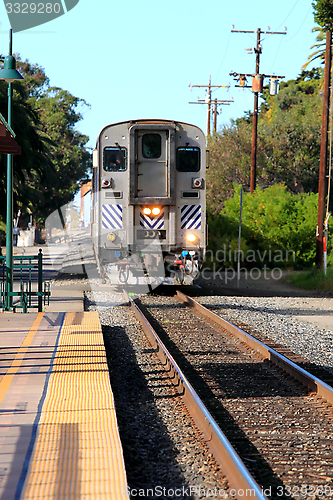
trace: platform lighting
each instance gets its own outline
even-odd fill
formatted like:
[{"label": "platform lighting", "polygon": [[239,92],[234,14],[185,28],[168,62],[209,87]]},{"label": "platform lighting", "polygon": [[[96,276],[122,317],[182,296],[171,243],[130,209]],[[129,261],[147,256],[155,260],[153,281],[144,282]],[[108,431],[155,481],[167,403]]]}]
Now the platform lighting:
[{"label": "platform lighting", "polygon": [[[6,238],[6,297],[5,310],[11,310],[12,306],[12,298],[11,293],[13,289],[13,180],[12,155],[7,153],[7,187]],[[24,78],[16,69],[16,61],[12,54],[12,28],[9,31],[9,53],[4,62],[4,67],[0,72],[0,79],[4,80],[8,82],[8,116],[7,121],[9,126],[12,127],[12,82],[16,80],[23,80]]]}]

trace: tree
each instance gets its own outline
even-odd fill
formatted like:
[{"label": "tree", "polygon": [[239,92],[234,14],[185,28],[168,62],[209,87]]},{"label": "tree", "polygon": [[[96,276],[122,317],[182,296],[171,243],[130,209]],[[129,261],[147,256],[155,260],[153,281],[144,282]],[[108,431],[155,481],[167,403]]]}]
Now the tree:
[{"label": "tree", "polygon": [[326,31],[331,29],[333,25],[333,4],[331,0],[315,0],[312,5],[314,12],[314,17],[315,21],[319,26],[324,27]]},{"label": "tree", "polygon": [[[12,127],[16,135],[16,139],[21,147],[21,155],[15,155],[13,163],[13,178],[15,206],[15,212],[18,206],[25,207],[29,204],[27,199],[26,186],[32,176],[36,176],[42,181],[46,174],[46,169],[52,169],[52,164],[47,155],[47,148],[46,139],[43,140],[38,131],[39,127],[39,118],[37,113],[27,101],[25,97],[25,89],[19,82],[13,82],[13,100],[12,104],[13,110]],[[4,193],[6,189],[6,168],[7,162],[6,155],[0,155],[0,195],[3,200],[5,199]],[[8,84],[4,82],[0,82],[0,111],[6,119],[7,117],[7,92]],[[4,221],[5,208],[5,204],[1,204],[0,212],[0,216]]]},{"label": "tree", "polygon": [[[75,127],[82,117],[79,108],[88,105],[85,101],[72,95],[68,92],[56,87],[50,87],[50,82],[43,68],[28,61],[21,61],[18,55],[17,60],[18,69],[24,77],[23,81],[13,83],[14,92],[13,99],[13,128],[17,136],[17,140],[21,147],[22,155],[14,157],[14,187],[15,213],[20,206],[22,212],[33,213],[35,220],[42,222],[51,212],[72,200],[79,187],[78,181],[86,177],[91,163],[90,154],[86,148],[88,137],[78,132]],[[0,82],[0,111],[7,117],[7,84]],[[6,163],[5,156],[0,157],[0,194],[5,191],[5,181]]]},{"label": "tree", "polygon": [[313,32],[318,32],[318,34],[316,38],[317,43],[311,46],[311,49],[316,49],[315,52],[311,53],[308,58],[308,61],[302,66],[302,70],[306,70],[306,69],[309,65],[309,64],[317,59],[321,59],[323,65],[324,64],[325,58],[326,35],[324,29],[318,26],[312,29]]},{"label": "tree", "polygon": [[[320,148],[321,99],[320,94],[322,79],[322,70],[317,68],[309,71],[303,71],[296,79],[281,83],[280,93],[276,96],[270,96],[267,88],[262,96],[263,100],[259,111],[257,153],[257,186],[265,187],[280,182],[285,184],[291,193],[316,192],[318,187],[318,172]],[[249,187],[251,156],[251,112],[247,112],[244,117],[232,122],[212,137],[209,143],[211,166],[207,174],[207,184],[208,206],[213,213],[219,212],[228,198],[234,194],[233,183],[242,184],[245,189]]]},{"label": "tree", "polygon": [[251,144],[248,138],[249,128],[247,124],[243,122],[232,121],[230,126],[224,126],[220,132],[210,137],[208,147],[210,154],[209,168],[207,172],[207,198],[211,212],[218,213],[222,209],[224,201],[233,193],[233,183],[246,185],[249,181],[248,174],[248,166],[251,161]]},{"label": "tree", "polygon": [[[91,164],[91,158],[86,146],[89,138],[76,130],[75,126],[81,120],[82,116],[77,109],[80,105],[88,105],[84,100],[76,97],[66,91],[56,87],[50,87],[36,100],[35,107],[39,115],[42,128],[41,133],[51,141],[48,147],[48,157],[52,159],[53,169],[43,186],[44,194],[38,207],[39,217],[46,218],[51,212],[72,200],[79,187],[78,181],[87,177],[88,171]],[[36,190],[39,187],[35,185]]]},{"label": "tree", "polygon": [[261,109],[258,134],[261,139],[261,143],[266,160],[262,170],[262,178],[266,183],[283,182],[291,192],[297,193],[308,192],[316,192],[318,187],[318,163],[320,152],[320,138],[321,100],[320,93],[322,72],[319,68],[308,71],[303,71],[296,79],[281,83],[280,93],[276,96],[270,96],[266,90],[264,96],[264,103]]},{"label": "tree", "polygon": [[[252,195],[245,193],[243,197],[241,254],[242,267],[260,267],[266,264],[269,268],[292,266],[312,266],[315,256],[315,241],[313,237],[313,229],[316,223],[316,207],[318,199],[317,194],[311,193],[294,194],[287,191],[286,187],[280,184],[276,184],[265,189],[258,188]],[[228,267],[237,267],[237,261],[240,197],[240,187],[236,185],[234,196],[227,200],[221,213],[209,219],[209,250],[208,254],[217,259],[216,265]],[[328,250],[332,250],[332,242],[330,241]],[[222,254],[222,264],[219,258]]]}]

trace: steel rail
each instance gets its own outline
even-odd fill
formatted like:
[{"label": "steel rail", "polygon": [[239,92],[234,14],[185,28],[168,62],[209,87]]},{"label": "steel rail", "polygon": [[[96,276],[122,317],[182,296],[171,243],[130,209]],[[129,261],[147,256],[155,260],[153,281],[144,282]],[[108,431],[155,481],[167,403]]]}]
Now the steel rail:
[{"label": "steel rail", "polygon": [[213,456],[228,480],[229,486],[235,490],[237,498],[248,499],[268,500],[263,493],[262,489],[257,483],[248,470],[237,453],[232,446],[198,396],[180,368],[174,359],[168,351],[147,319],[132,298],[124,292],[127,301],[133,310],[145,333],[151,345],[164,367],[177,391],[181,396],[197,427],[203,435],[205,442]]},{"label": "steel rail", "polygon": [[315,392],[325,400],[333,405],[333,389],[327,384],[308,372],[286,357],[269,347],[246,332],[207,308],[192,298],[177,290],[177,299],[182,302],[195,309],[200,314],[227,330],[254,350],[259,352],[264,358],[269,360],[274,364],[288,373],[307,387],[311,392]]}]

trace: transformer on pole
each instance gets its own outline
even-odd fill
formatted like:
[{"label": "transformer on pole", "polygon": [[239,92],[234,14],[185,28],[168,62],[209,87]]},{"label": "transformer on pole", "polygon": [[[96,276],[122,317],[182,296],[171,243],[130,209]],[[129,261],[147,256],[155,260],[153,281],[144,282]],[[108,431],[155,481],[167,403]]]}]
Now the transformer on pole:
[{"label": "transformer on pole", "polygon": [[[257,42],[256,46],[253,50],[256,55],[256,67],[255,74],[249,74],[251,75],[232,73],[229,74],[240,78],[239,79],[240,87],[246,87],[244,80],[244,77],[248,76],[252,76],[252,91],[254,94],[254,109],[252,121],[252,135],[251,158],[250,192],[253,193],[256,186],[256,167],[257,145],[257,132],[259,92],[263,91],[263,78],[269,76],[272,78],[285,78],[283,77],[274,77],[274,75],[264,75],[259,73],[260,65],[260,54],[262,53],[261,38],[261,34],[279,34],[286,35],[286,27],[284,32],[262,31],[259,27],[256,31],[241,31],[232,29],[231,32],[236,33],[257,33]],[[250,53],[249,49],[245,50]]]}]

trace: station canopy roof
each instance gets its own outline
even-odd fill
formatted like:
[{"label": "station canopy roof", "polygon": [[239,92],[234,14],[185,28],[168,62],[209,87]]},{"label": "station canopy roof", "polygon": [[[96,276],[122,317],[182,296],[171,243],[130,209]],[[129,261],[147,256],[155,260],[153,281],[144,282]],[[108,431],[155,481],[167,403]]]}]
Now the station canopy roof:
[{"label": "station canopy roof", "polygon": [[4,118],[0,112],[0,153],[17,155],[21,155],[21,149],[19,145],[15,139],[15,135],[13,131]]}]

